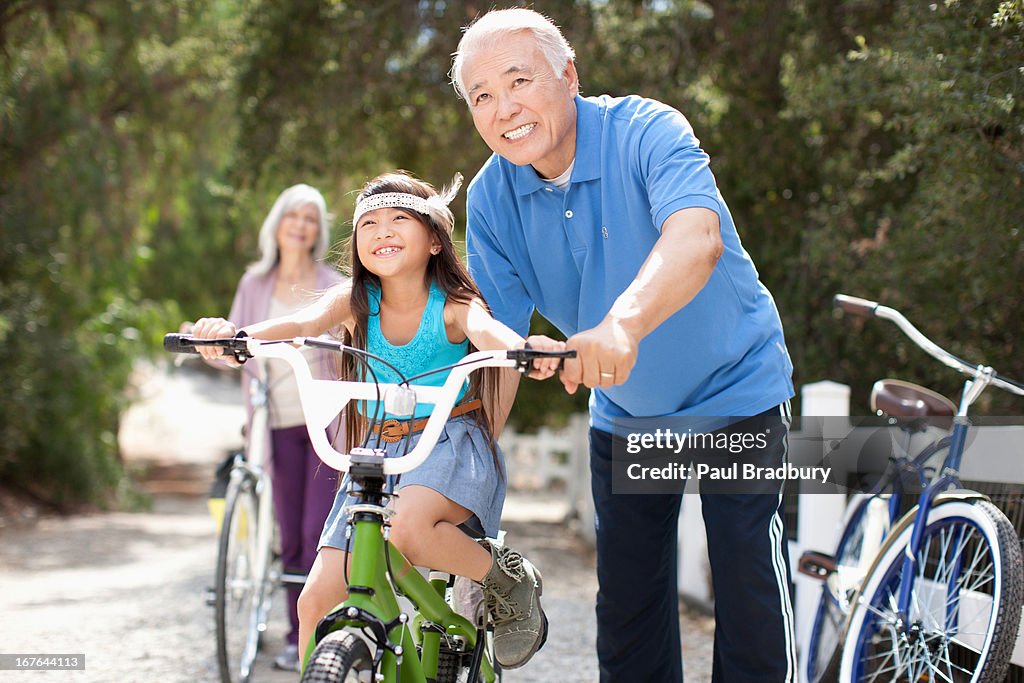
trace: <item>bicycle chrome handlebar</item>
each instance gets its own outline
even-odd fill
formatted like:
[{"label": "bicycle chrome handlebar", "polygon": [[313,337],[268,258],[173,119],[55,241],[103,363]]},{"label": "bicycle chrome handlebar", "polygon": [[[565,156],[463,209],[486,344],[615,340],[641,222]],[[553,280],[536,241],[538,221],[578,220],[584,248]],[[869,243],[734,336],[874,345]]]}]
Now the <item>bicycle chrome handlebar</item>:
[{"label": "bicycle chrome handlebar", "polygon": [[948,367],[976,379],[982,379],[988,376],[987,383],[997,386],[1002,389],[1024,397],[1024,385],[996,373],[983,365],[972,364],[943,349],[923,334],[897,310],[872,301],[843,294],[835,294],[833,301],[834,307],[847,313],[863,317],[876,317],[892,322],[908,337],[928,354]]},{"label": "bicycle chrome handlebar", "polygon": [[402,457],[384,458],[384,474],[401,474],[420,466],[436,444],[454,406],[465,381],[472,372],[487,367],[506,367],[527,370],[533,359],[548,357],[568,358],[575,357],[575,350],[553,352],[530,349],[479,351],[468,355],[451,368],[449,375],[443,386],[314,379],[307,361],[297,347],[305,345],[340,351],[353,351],[348,347],[333,341],[300,337],[294,339],[269,341],[246,337],[218,339],[194,339],[188,335],[167,334],[164,340],[165,350],[177,353],[198,353],[195,347],[199,345],[219,346],[228,350],[242,363],[244,358],[276,358],[287,362],[293,370],[298,385],[300,402],[313,448],[321,460],[332,469],[348,472],[351,455],[337,451],[327,438],[327,427],[351,401],[387,401],[389,396],[413,393],[417,403],[432,403],[434,408],[415,447]]}]

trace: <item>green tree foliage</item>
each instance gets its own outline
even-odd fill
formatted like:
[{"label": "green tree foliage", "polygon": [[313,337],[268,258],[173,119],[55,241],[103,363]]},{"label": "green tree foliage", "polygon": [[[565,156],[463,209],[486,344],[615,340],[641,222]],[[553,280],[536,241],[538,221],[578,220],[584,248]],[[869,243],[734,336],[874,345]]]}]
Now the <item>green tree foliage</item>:
[{"label": "green tree foliage", "polygon": [[[448,82],[449,61],[464,26],[489,5],[470,0],[237,0],[145,2],[141,0],[15,0],[0,4],[0,362],[6,391],[0,397],[0,478],[49,501],[99,500],[119,479],[115,432],[131,361],[181,319],[226,311],[243,265],[256,257],[256,230],[274,198],[285,186],[304,181],[322,189],[336,215],[337,239],[346,235],[356,188],[379,172],[402,167],[439,186],[459,170],[470,178],[489,153]],[[687,115],[701,139],[746,246],[780,306],[799,384],[829,377],[852,384],[859,409],[874,378],[897,374],[954,395],[958,380],[881,323],[833,319],[829,300],[837,290],[878,299],[901,309],[935,339],[969,359],[987,362],[1013,376],[1024,376],[1022,296],[1024,277],[1021,86],[1024,51],[1024,3],[886,0],[552,0],[534,5],[557,21],[576,48],[584,94],[643,94],[671,103]],[[582,407],[585,392],[570,398],[554,383],[523,382],[514,420],[529,427]],[[987,411],[1021,414],[1020,402],[989,392]],[[534,329],[552,331],[539,317]]]},{"label": "green tree foliage", "polygon": [[[807,197],[800,267],[806,274],[804,314],[790,330],[799,347],[806,379],[830,375],[850,380],[863,396],[872,379],[895,372],[955,396],[960,381],[885,324],[830,320],[827,297],[840,290],[880,300],[904,311],[924,332],[967,359],[988,363],[1012,377],[1024,377],[1024,359],[1020,352],[1024,329],[1019,303],[1024,295],[1024,193],[1022,187],[1024,118],[1019,103],[1024,84],[1020,2],[949,2],[890,2],[869,13],[860,2],[842,3],[830,25],[815,24],[818,7],[805,6],[811,29],[792,53],[784,75],[790,102],[783,115],[802,123],[806,154],[816,162],[821,177],[818,187]],[[990,413],[1021,414],[1020,400],[993,390],[985,396]],[[796,313],[802,302],[789,300],[788,311]]]},{"label": "green tree foliage", "polygon": [[323,2],[300,0],[289,3],[259,3],[247,16],[245,34],[249,49],[239,69],[240,162],[236,166],[238,182],[258,184],[268,177],[274,182],[300,168],[331,183],[331,191],[343,199],[337,206],[342,218],[351,214],[355,191],[366,179],[391,168],[404,168],[438,185],[448,181],[457,169],[469,174],[482,163],[487,151],[482,142],[473,140],[470,121],[446,80],[451,53],[458,39],[460,27],[466,21],[458,2]]},{"label": "green tree foliage", "polygon": [[[48,2],[11,2],[0,5],[0,178],[0,367],[5,389],[0,398],[0,481],[58,505],[105,501],[121,479],[115,434],[131,363],[149,337],[180,317],[169,293],[154,278],[181,268],[188,262],[153,261],[156,256],[178,257],[183,252],[177,241],[169,252],[159,249],[163,233],[212,209],[216,199],[203,191],[228,148],[207,143],[214,132],[203,119],[215,110],[224,75],[213,73],[223,60],[212,52],[224,48],[211,38],[216,10],[197,2],[156,3],[83,1],[58,6]],[[218,242],[208,236],[194,246],[199,255],[210,252]],[[190,278],[211,267],[197,258]]]}]

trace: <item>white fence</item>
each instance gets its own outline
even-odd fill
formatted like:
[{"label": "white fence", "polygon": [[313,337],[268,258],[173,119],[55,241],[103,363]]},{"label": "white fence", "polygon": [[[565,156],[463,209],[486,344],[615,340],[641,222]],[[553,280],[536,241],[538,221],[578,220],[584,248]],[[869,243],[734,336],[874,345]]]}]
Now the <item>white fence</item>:
[{"label": "white fence", "polygon": [[498,440],[508,464],[510,491],[564,495],[567,506],[567,516],[577,522],[578,532],[584,539],[594,542],[593,505],[590,490],[588,420],[585,414],[572,415],[566,427],[559,430],[543,428],[534,434],[518,434],[506,428]]}]

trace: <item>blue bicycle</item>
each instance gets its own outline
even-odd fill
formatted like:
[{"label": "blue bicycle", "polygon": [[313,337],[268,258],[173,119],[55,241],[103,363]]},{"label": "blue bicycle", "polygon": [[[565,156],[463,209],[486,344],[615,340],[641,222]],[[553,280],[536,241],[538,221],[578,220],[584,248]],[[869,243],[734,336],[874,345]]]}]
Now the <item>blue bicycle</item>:
[{"label": "blue bicycle", "polygon": [[[896,681],[1003,682],[1020,625],[1021,604],[1024,593],[1020,539],[1007,517],[981,493],[964,489],[958,476],[970,426],[968,410],[989,385],[1024,396],[1024,385],[996,374],[991,367],[971,364],[938,347],[896,310],[865,300],[837,294],[834,304],[846,313],[891,321],[932,357],[967,376],[959,405],[923,387],[889,378],[876,383],[872,393],[872,409],[903,429],[907,449],[891,457],[883,474],[867,493],[854,494],[848,504],[842,533],[833,556],[809,551],[800,558],[799,571],[824,581],[809,647],[806,673],[809,681]],[[908,451],[913,435],[926,429],[929,418],[947,419],[951,432],[915,453]],[[921,486],[916,505],[901,516],[907,482]],[[944,454],[939,468],[928,464]]]}]

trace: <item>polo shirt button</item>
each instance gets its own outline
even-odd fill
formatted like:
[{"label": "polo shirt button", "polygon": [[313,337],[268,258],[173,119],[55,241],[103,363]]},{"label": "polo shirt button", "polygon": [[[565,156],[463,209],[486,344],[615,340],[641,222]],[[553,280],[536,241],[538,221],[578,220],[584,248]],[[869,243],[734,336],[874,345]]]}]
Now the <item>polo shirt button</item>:
[{"label": "polo shirt button", "polygon": [[565,213],[565,217],[568,218],[572,218],[573,216],[573,212],[570,210],[566,210]]},{"label": "polo shirt button", "polygon": [[553,192],[553,188],[549,187],[544,187],[545,191],[552,192]]}]

